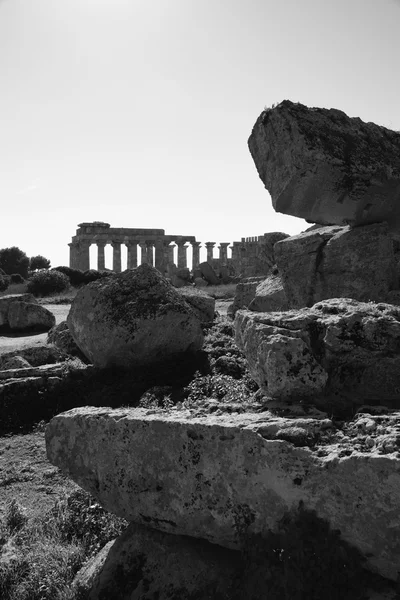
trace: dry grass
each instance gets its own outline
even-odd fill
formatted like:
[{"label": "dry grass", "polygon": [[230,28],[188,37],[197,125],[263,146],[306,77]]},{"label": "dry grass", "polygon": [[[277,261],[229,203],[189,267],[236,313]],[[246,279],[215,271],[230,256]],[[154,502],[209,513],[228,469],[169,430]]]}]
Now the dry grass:
[{"label": "dry grass", "polygon": [[25,282],[26,283],[16,284],[10,284],[6,290],[0,292],[0,297],[1,297],[13,294],[20,294],[27,293],[27,283]]},{"label": "dry grass", "polygon": [[202,288],[207,294],[218,300],[221,299],[233,299],[235,295],[236,291],[237,284],[232,283],[230,284],[221,285],[215,286],[207,286],[206,288]]}]

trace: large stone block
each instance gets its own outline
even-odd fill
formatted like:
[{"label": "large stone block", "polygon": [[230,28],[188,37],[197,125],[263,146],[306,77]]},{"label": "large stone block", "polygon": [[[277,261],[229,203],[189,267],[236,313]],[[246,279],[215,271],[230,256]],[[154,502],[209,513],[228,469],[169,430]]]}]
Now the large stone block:
[{"label": "large stone block", "polygon": [[72,304],[67,320],[68,327],[77,345],[90,362],[101,368],[113,367],[130,368],[150,367],[164,362],[179,354],[196,352],[202,347],[203,335],[200,322],[194,312],[184,299],[156,269],[144,263],[140,267],[93,282],[80,289]]},{"label": "large stone block", "polygon": [[397,229],[400,222],[400,134],[372,123],[364,123],[360,118],[349,118],[344,112],[334,109],[311,108],[285,100],[274,108],[263,111],[254,126],[249,141],[249,148],[260,177],[271,196],[275,211],[306,219],[307,221],[326,225],[333,224],[355,226],[387,221],[393,229]]},{"label": "large stone block", "polygon": [[400,407],[400,308],[386,304],[361,303],[350,299],[332,299],[319,302],[310,308],[280,313],[258,313],[242,310],[237,312],[235,320],[235,337],[237,345],[245,354],[251,375],[268,395],[278,399],[306,397],[308,401],[320,404],[332,403],[351,407],[357,404],[369,403],[374,404],[388,403],[392,406]]},{"label": "large stone block", "polygon": [[15,302],[22,302],[34,304],[38,304],[36,299],[30,292],[25,294],[13,294],[7,295],[0,297],[0,327],[9,327],[8,313],[11,305]]},{"label": "large stone block", "polygon": [[288,310],[289,307],[281,277],[277,275],[269,275],[265,280],[258,284],[254,297],[248,306],[249,310],[259,312],[282,311]]},{"label": "large stone block", "polygon": [[55,326],[56,320],[54,314],[43,306],[28,302],[19,301],[10,304],[8,312],[8,325],[12,331],[30,331],[34,330],[39,331],[47,331]]},{"label": "large stone block", "polygon": [[328,418],[282,418],[269,412],[199,416],[188,411],[150,412],[143,409],[117,409],[83,407],[55,416],[47,427],[46,440],[49,460],[96,497],[106,509],[133,522],[174,534],[203,538],[228,548],[240,548],[251,535],[276,529],[278,523],[288,511],[298,509],[301,503],[305,509],[313,510],[334,529],[340,529],[342,537],[365,555],[371,568],[392,579],[397,579],[400,560],[400,465],[397,441],[400,414],[396,413],[383,418],[363,415],[365,424],[358,420],[348,428],[363,446],[360,450],[349,449],[342,432],[336,430]]},{"label": "large stone block", "polygon": [[388,233],[387,224],[375,224],[356,228],[331,226],[311,230],[278,242],[275,246],[275,257],[290,308],[299,308],[309,306],[323,299],[343,297],[364,301],[386,301],[389,291],[397,286],[396,266],[392,239]]}]

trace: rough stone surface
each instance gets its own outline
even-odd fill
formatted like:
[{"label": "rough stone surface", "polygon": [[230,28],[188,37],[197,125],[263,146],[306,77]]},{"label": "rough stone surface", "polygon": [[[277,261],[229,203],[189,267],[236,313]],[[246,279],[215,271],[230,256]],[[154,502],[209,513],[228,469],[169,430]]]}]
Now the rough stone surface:
[{"label": "rough stone surface", "polygon": [[[331,420],[324,415],[319,418],[282,418],[270,412],[197,416],[186,410],[157,412],[140,409],[100,409],[85,407],[57,415],[46,428],[46,441],[49,460],[97,498],[105,508],[126,519],[167,532],[203,538],[229,548],[240,548],[248,535],[275,529],[279,520],[290,510],[296,510],[302,502],[305,509],[315,510],[318,517],[327,521],[333,529],[340,529],[342,537],[367,557],[370,568],[389,578],[397,579],[400,559],[400,468],[399,453],[400,413],[393,413],[385,416],[365,415],[344,433],[335,429]],[[356,448],[348,443],[352,435],[364,442]]]},{"label": "rough stone surface", "polygon": [[255,292],[255,296],[248,306],[249,310],[260,312],[266,312],[288,310],[289,306],[280,275],[269,275],[265,280],[258,284]]},{"label": "rough stone surface", "polygon": [[19,302],[14,302],[9,306],[8,315],[8,323],[11,331],[28,331],[32,330],[39,331],[46,331],[50,329],[55,325],[56,321],[54,314],[49,310],[43,306],[36,304],[21,301]]},{"label": "rough stone surface", "polygon": [[301,308],[327,298],[348,297],[363,301],[385,301],[390,290],[397,287],[393,242],[388,233],[387,224],[375,224],[367,226],[354,228],[333,226],[314,229],[278,242],[275,246],[275,253],[277,264],[290,308]]},{"label": "rough stone surface", "polygon": [[258,277],[250,277],[245,279],[237,284],[235,294],[234,300],[231,306],[229,312],[233,317],[238,309],[247,308],[252,301],[255,297],[257,287],[261,282],[265,281],[265,276],[260,276]]},{"label": "rough stone surface", "polygon": [[113,542],[109,542],[101,552],[80,571],[75,579],[73,587],[77,590],[88,593],[88,600],[97,600],[102,597],[111,600],[152,600],[156,598],[172,598],[190,600],[208,599],[225,600],[236,573],[240,568],[240,556],[237,552],[211,544],[205,541],[177,535],[168,534],[132,523],[124,533]]},{"label": "rough stone surface", "polygon": [[83,355],[79,348],[75,342],[69,329],[66,321],[63,321],[57,325],[50,330],[47,337],[47,343],[52,344],[61,351],[66,354],[73,356],[77,356],[82,357]]},{"label": "rough stone surface", "polygon": [[67,324],[76,343],[90,362],[99,368],[118,367],[124,368],[147,367],[159,364],[178,354],[196,352],[202,347],[203,339],[200,321],[183,298],[159,272],[149,265],[144,264],[139,267],[89,284],[80,289],[72,304],[67,320]]},{"label": "rough stone surface", "polygon": [[311,108],[285,100],[274,108],[263,111],[255,124],[249,139],[249,148],[260,177],[271,196],[274,208],[278,212],[293,215],[319,224],[363,225],[387,220],[393,229],[397,229],[400,222],[400,134],[372,123],[365,123],[358,118],[350,118],[340,110],[332,109]]},{"label": "rough stone surface", "polygon": [[9,357],[9,358],[4,361],[1,361],[0,366],[0,371],[12,369],[26,368],[30,368],[32,366],[26,359],[21,356],[16,355],[16,356]]},{"label": "rough stone surface", "polygon": [[0,369],[4,368],[3,365],[10,359],[16,356],[20,356],[27,361],[32,366],[38,366],[46,364],[52,364],[63,361],[67,358],[66,354],[53,346],[49,345],[39,345],[8,352],[0,355]]},{"label": "rough stone surface", "polygon": [[305,396],[311,402],[313,395],[320,401],[345,401],[348,405],[364,403],[388,403],[392,406],[400,406],[400,308],[387,304],[362,303],[349,299],[331,299],[319,302],[312,307],[280,313],[256,313],[244,310],[237,313],[235,320],[235,335],[236,343],[246,356],[251,375],[266,393],[278,398]]},{"label": "rough stone surface", "polygon": [[196,277],[194,280],[195,286],[198,288],[206,287],[208,286],[208,282],[204,279],[201,277]]},{"label": "rough stone surface", "polygon": [[200,271],[203,278],[211,285],[216,285],[220,284],[220,281],[215,271],[211,265],[207,262],[203,262],[199,264],[198,268]]},{"label": "rough stone surface", "polygon": [[11,305],[16,302],[22,302],[34,304],[38,304],[37,299],[31,294],[28,293],[24,294],[20,294],[8,295],[0,297],[0,328],[9,326],[8,314]]},{"label": "rough stone surface", "polygon": [[192,308],[202,324],[208,324],[213,321],[215,313],[215,299],[206,293],[192,287],[184,287],[179,290],[179,292],[186,301]]}]

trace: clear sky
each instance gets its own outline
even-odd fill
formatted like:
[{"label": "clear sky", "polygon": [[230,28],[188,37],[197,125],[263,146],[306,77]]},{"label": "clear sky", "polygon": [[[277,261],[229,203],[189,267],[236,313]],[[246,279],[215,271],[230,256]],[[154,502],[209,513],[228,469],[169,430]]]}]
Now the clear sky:
[{"label": "clear sky", "polygon": [[195,235],[199,241],[229,242],[271,231],[298,233],[306,227],[305,221],[275,213],[248,151],[247,140],[256,119],[264,107],[288,98],[311,106],[336,107],[351,115],[400,131],[400,0],[0,0],[0,248],[17,245],[29,255],[43,254],[55,265],[68,264],[68,245],[80,221],[107,221],[114,227],[163,228],[167,234]]}]

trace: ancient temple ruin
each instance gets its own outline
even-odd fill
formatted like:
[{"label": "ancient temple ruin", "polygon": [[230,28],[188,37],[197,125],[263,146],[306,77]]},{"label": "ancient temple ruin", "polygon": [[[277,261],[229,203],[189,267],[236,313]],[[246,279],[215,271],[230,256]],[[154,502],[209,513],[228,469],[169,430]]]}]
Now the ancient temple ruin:
[{"label": "ancient temple ruin", "polygon": [[[148,263],[153,265],[163,274],[167,269],[168,264],[174,264],[173,250],[176,244],[178,249],[177,256],[178,268],[187,268],[187,243],[191,244],[193,250],[192,269],[196,268],[200,261],[200,243],[196,241],[195,236],[166,235],[163,229],[110,228],[110,224],[101,222],[79,223],[78,229],[70,244],[70,267],[85,271],[90,268],[90,246],[94,243],[97,247],[97,269],[102,271],[105,267],[105,245],[110,244],[113,250],[113,256],[112,267],[115,272],[121,272],[121,247],[123,243],[127,248],[127,269],[135,268],[139,264]],[[140,254],[138,257],[138,248],[140,248]]]},{"label": "ancient temple ruin", "polygon": [[[84,271],[90,269],[90,245],[97,245],[97,270],[105,269],[105,246],[111,244],[113,253],[112,268],[114,272],[122,272],[121,245],[127,245],[127,268],[132,269],[143,263],[153,264],[162,274],[167,273],[173,268],[184,269],[189,268],[193,273],[199,268],[201,243],[194,236],[186,235],[166,235],[164,229],[111,228],[109,223],[95,222],[79,224],[70,244],[70,267]],[[214,259],[214,249],[217,242],[204,242],[207,253],[207,262],[219,273],[221,267],[229,267],[230,275],[250,276],[267,274],[274,263],[273,248],[274,243],[287,236],[282,233],[267,233],[261,236],[242,238],[240,242],[221,242],[218,247],[219,257]],[[188,243],[192,248],[192,264],[188,264],[187,255]],[[175,265],[174,254],[174,247],[177,247],[177,260]],[[228,257],[228,247],[231,251],[231,257]]]}]

